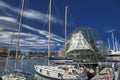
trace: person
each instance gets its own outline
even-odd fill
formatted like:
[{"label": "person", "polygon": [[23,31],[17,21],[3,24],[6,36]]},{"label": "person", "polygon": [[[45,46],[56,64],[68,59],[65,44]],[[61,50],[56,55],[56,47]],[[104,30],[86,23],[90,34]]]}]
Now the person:
[{"label": "person", "polygon": [[88,80],[87,71],[86,65],[85,67],[84,65],[84,70],[81,75],[82,79],[80,80]]},{"label": "person", "polygon": [[82,80],[88,80],[88,77],[86,72],[84,72],[86,71],[82,72],[81,76],[82,78]]}]

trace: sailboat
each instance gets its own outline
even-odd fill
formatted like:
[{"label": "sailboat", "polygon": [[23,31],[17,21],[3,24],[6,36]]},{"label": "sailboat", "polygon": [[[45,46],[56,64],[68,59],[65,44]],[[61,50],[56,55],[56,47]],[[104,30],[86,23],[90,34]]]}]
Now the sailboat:
[{"label": "sailboat", "polygon": [[[79,64],[75,65],[77,64],[73,65],[71,64],[67,64],[65,65],[50,66],[46,66],[36,65],[34,66],[37,74],[41,75],[41,76],[54,80],[52,79],[57,80],[86,80],[88,79],[88,75],[86,74],[91,74],[95,72],[91,69],[89,69],[84,66],[85,67],[80,67],[80,66]],[[69,52],[73,50],[84,49],[88,49],[86,50],[90,49],[93,50],[91,46],[89,44],[85,39],[81,32],[77,32],[79,33],[72,34],[75,36],[77,36],[75,37],[71,38],[70,44],[71,44],[67,51],[65,52]],[[81,46],[79,42],[80,41],[83,45],[84,43],[84,46]],[[76,38],[78,38],[78,40],[75,40],[74,38],[78,37]],[[78,44],[78,49],[77,47]],[[81,34],[81,38],[80,37]],[[80,40],[79,39],[80,39],[82,40]],[[75,45],[77,46],[74,46]]]},{"label": "sailboat", "polygon": [[[50,26],[51,11],[51,0],[50,0],[49,7],[49,32],[48,47],[48,65],[47,66],[39,65],[34,65],[34,66],[36,73],[43,77],[54,80],[64,80],[62,79],[67,80],[71,80],[80,79],[78,74],[76,73],[80,72],[78,73],[81,73],[80,70],[78,72],[77,68],[78,67],[74,68],[76,67],[72,65],[62,65],[54,66],[50,65],[49,59],[50,55],[50,50],[49,52],[50,48],[50,44],[49,46],[50,38],[50,28],[51,24]],[[82,73],[83,71],[82,70],[84,69],[81,69]],[[86,80],[85,78],[84,80]]]},{"label": "sailboat", "polygon": [[[115,63],[117,63],[113,61],[118,61],[119,59],[118,53],[117,55],[115,51],[114,52],[115,47],[114,40],[114,35],[112,31],[112,36],[113,46],[113,50],[110,49],[110,42],[108,38],[109,53],[106,58],[107,58],[108,61],[106,65],[102,64],[104,65],[104,68],[99,72],[99,68],[97,68],[97,72],[98,72],[91,80],[101,80],[99,79],[106,80],[119,80],[118,77],[118,72],[116,70]],[[107,65],[108,65],[108,66],[107,67]],[[109,66],[110,65],[112,66]]]},{"label": "sailboat", "polygon": [[[7,58],[6,64],[5,71],[4,75],[2,76],[2,80],[27,80],[27,77],[26,79],[25,74],[29,74],[26,72],[21,71],[23,70],[17,69],[17,63],[16,63],[18,55],[19,45],[20,31],[22,19],[23,9],[24,4],[24,0],[22,0],[22,5],[21,9],[20,20],[18,32],[18,40],[16,52],[15,64],[14,68],[15,68],[13,73],[7,74],[6,75],[6,70],[8,62],[8,60],[10,53],[10,46],[9,48],[9,52]],[[11,43],[13,39],[14,38],[12,38]]]},{"label": "sailboat", "polygon": [[119,59],[120,55],[120,52],[119,47],[118,43],[119,44],[117,40],[114,36],[113,31],[112,34],[112,45],[113,49],[110,48],[111,44],[110,46],[110,42],[108,38],[109,51],[109,55],[108,53],[107,58],[110,62],[119,61],[120,61],[120,57]]},{"label": "sailboat", "polygon": [[[86,74],[86,67],[84,67],[84,68],[79,66],[79,64],[75,65],[67,64],[69,65],[54,65],[54,66],[50,64],[49,60],[50,54],[50,50],[49,52],[50,48],[50,45],[48,44],[48,65],[45,66],[41,65],[34,65],[34,66],[36,73],[43,77],[54,80],[87,80],[88,78]],[[49,44],[50,38],[50,23],[51,9],[51,0],[50,0],[49,7],[50,11],[49,9],[49,37],[48,42]],[[65,14],[68,12],[66,11],[65,10],[66,13]],[[67,11],[67,6],[66,9]]]},{"label": "sailboat", "polygon": [[58,52],[58,56],[53,56],[49,57],[49,60],[54,64],[61,64],[72,63],[74,61],[73,58],[67,57],[66,54],[66,41],[67,27],[67,12],[68,6],[66,6],[65,11],[65,36],[64,45],[65,43],[64,47],[64,51],[60,51]]}]

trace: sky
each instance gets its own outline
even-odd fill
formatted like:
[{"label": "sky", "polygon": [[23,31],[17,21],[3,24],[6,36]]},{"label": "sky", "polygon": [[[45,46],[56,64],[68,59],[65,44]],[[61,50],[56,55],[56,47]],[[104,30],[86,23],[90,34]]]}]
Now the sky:
[{"label": "sky", "polygon": [[[52,4],[51,27],[51,39],[50,41],[51,51],[57,51],[64,47],[64,38],[65,32],[64,25],[64,21],[65,7],[68,6],[67,25],[67,34],[68,36],[71,32],[80,27],[89,27],[93,28],[99,32],[103,35],[106,41],[109,37],[111,45],[112,43],[111,36],[111,32],[114,32],[114,36],[116,37],[119,42],[120,40],[120,30],[120,22],[119,24],[120,18],[120,1],[118,0],[52,0]],[[21,28],[19,50],[26,51],[47,51],[48,41],[48,20],[49,4],[49,0],[25,0],[24,5],[22,20],[22,24]],[[11,51],[16,49],[16,45],[18,41],[18,37],[17,39],[18,34],[17,32],[19,23],[20,21],[20,16],[21,0],[0,0],[0,46],[10,46]],[[15,36],[13,38],[13,42],[11,42],[12,40],[12,36]],[[14,31],[14,35],[13,34]]]}]

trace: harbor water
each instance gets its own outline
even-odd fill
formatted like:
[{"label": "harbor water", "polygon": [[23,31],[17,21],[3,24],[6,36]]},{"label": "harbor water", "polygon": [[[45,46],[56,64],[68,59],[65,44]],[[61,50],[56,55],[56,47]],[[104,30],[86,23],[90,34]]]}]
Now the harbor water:
[{"label": "harbor water", "polygon": [[[8,60],[7,69],[7,73],[11,73],[14,72],[15,62],[17,65],[17,69],[19,69],[26,72],[30,72],[32,74],[28,76],[29,78],[29,80],[49,80],[47,79],[42,77],[37,74],[34,69],[34,64],[45,65],[47,65],[47,60],[48,62],[47,58],[41,58],[43,57],[39,58],[34,58],[20,59],[16,60],[14,59],[10,59]],[[6,59],[0,59],[0,77],[1,77],[4,71],[4,70],[6,63]],[[118,61],[117,64],[117,69],[118,67],[119,65],[120,67],[120,63]],[[107,63],[106,65],[108,65]]]},{"label": "harbor water", "polygon": [[[21,59],[23,60],[19,59],[16,61],[14,60],[16,59],[9,59],[8,62],[7,66],[8,64],[7,68],[7,72],[10,73],[14,71],[15,61],[17,65],[17,68],[27,72],[30,72],[31,74],[29,77],[30,80],[46,80],[46,79],[41,77],[37,74],[35,72],[34,68],[34,64],[46,65],[47,63],[47,59],[45,58],[30,58],[32,59],[28,58],[30,59]],[[6,61],[6,59],[0,59],[0,78],[2,75],[5,67]]]}]

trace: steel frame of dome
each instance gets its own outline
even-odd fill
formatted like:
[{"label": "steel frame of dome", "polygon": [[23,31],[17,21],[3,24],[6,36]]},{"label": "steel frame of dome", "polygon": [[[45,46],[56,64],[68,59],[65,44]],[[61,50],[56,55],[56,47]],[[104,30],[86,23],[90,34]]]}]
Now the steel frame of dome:
[{"label": "steel frame of dome", "polygon": [[[108,51],[107,43],[105,42],[105,40],[101,33],[95,30],[95,29],[89,27],[80,27],[74,30],[72,33],[69,34],[69,35],[67,36],[67,41],[66,42],[69,41],[71,38],[72,37],[72,34],[77,33],[78,31],[81,31],[83,35],[90,45],[92,45],[92,47],[94,48],[95,51],[93,52],[93,51],[80,51],[79,52],[77,51],[77,53],[79,53],[79,54],[73,54],[73,53],[75,53],[76,51],[72,51],[73,52],[67,53],[68,56],[73,56],[74,55],[74,57],[77,57],[79,55],[81,56],[81,53],[84,53],[84,54],[82,54],[82,57],[84,59],[95,61],[97,60],[97,61],[100,61],[103,60],[104,62],[105,58],[106,58],[106,55]],[[68,42],[68,44],[66,44],[66,52],[69,47],[69,42]],[[94,56],[95,59],[94,60],[92,56]],[[77,56],[75,56],[75,55],[77,55]],[[80,58],[79,56],[78,58]],[[99,56],[99,59],[98,56]],[[85,56],[83,57],[83,56]],[[73,55],[72,55],[73,54]],[[95,58],[96,57],[96,58]]]}]

